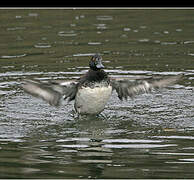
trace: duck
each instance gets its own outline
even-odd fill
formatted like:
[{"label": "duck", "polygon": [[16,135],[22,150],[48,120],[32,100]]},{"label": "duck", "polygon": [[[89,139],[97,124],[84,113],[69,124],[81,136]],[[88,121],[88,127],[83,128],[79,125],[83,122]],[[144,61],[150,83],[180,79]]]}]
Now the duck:
[{"label": "duck", "polygon": [[42,99],[51,105],[57,107],[61,105],[63,100],[74,101],[74,109],[77,114],[82,115],[98,115],[104,110],[107,103],[114,91],[116,91],[118,98],[122,101],[123,99],[128,100],[129,98],[132,99],[137,95],[145,93],[149,93],[155,90],[163,88],[174,84],[180,80],[183,76],[183,74],[174,75],[157,79],[152,77],[150,78],[139,79],[133,80],[125,78],[121,78],[111,77],[104,69],[105,67],[102,63],[102,57],[99,53],[92,55],[92,56],[89,62],[89,70],[83,75],[79,78],[75,80],[55,80],[41,81],[37,79],[23,79],[21,85],[22,89],[27,93],[31,95]]}]

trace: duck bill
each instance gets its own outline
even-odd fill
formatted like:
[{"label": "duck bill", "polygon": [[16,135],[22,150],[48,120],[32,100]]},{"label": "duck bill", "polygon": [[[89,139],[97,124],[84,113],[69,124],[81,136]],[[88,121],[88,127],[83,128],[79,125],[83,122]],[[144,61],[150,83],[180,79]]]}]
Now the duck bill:
[{"label": "duck bill", "polygon": [[105,68],[103,64],[100,62],[95,66],[99,69],[101,69]]}]

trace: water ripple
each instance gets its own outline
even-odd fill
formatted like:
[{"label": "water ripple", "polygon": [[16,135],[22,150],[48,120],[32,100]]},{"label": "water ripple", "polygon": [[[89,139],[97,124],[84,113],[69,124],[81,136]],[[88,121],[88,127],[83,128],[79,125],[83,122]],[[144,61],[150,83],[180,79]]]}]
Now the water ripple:
[{"label": "water ripple", "polygon": [[115,142],[124,143],[159,143],[163,141],[161,140],[151,140],[137,139],[105,139],[101,142],[106,143],[117,143]]},{"label": "water ripple", "polygon": [[58,145],[58,147],[67,148],[85,148],[90,147],[88,145],[80,144],[73,144],[69,145]]},{"label": "water ripple", "polygon": [[37,43],[39,44],[35,44],[34,47],[37,48],[50,48],[52,46],[50,44],[46,43]]},{"label": "water ripple", "polygon": [[152,137],[164,139],[183,139],[190,140],[194,140],[194,137],[192,136],[152,136]]},{"label": "water ripple", "polygon": [[73,54],[74,57],[78,57],[87,56],[92,56],[96,54],[97,53],[80,53],[76,54]]},{"label": "water ripple", "polygon": [[77,32],[76,34],[74,30],[69,30],[71,31],[62,31],[58,32],[58,36],[65,37],[70,37],[77,36]]},{"label": "water ripple", "polygon": [[117,149],[130,148],[143,149],[141,148],[145,149],[156,148],[173,147],[178,145],[176,144],[106,144],[102,146],[106,148],[111,148],[115,149],[115,148]]},{"label": "water ripple", "polygon": [[88,45],[101,45],[103,43],[99,42],[88,42]]},{"label": "water ripple", "polygon": [[6,59],[19,58],[27,56],[27,54],[21,54],[17,55],[4,55],[0,56],[0,59]]},{"label": "water ripple", "polygon": [[97,29],[102,30],[107,29],[107,28],[106,24],[93,24],[95,25]]},{"label": "water ripple", "polygon": [[113,16],[105,15],[104,16],[100,15],[101,16],[96,16],[97,21],[98,20],[105,21],[109,20],[107,21],[112,20],[113,20]]},{"label": "water ripple", "polygon": [[11,31],[20,30],[25,30],[27,28],[25,27],[21,27],[23,26],[19,27],[11,27],[7,28],[7,31]]}]

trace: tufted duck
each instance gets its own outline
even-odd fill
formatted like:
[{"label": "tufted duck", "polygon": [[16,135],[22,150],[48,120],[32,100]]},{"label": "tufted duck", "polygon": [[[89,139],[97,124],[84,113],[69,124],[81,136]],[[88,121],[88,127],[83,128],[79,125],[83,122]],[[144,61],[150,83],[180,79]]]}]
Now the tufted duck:
[{"label": "tufted duck", "polygon": [[128,79],[121,79],[109,77],[107,73],[103,69],[102,58],[99,54],[95,54],[91,59],[89,63],[90,68],[86,74],[81,77],[77,80],[71,81],[62,81],[52,80],[44,82],[37,80],[33,80],[27,79],[23,80],[22,84],[22,88],[28,93],[36,97],[42,98],[43,100],[47,101],[50,105],[59,106],[62,98],[63,97],[69,101],[75,100],[74,106],[75,110],[78,114],[89,114],[96,115],[103,111],[107,102],[111,95],[113,90],[117,90],[116,91],[120,100],[126,99],[129,97],[133,97],[138,94],[147,93],[154,89],[161,88],[175,83],[181,79],[182,75],[177,75],[160,79],[158,80],[155,79],[139,80],[132,81]]}]

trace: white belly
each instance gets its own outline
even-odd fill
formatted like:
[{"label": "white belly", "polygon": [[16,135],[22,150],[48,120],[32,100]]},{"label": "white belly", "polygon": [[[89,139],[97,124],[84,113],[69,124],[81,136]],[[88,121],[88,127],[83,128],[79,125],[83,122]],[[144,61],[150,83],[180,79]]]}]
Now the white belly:
[{"label": "white belly", "polygon": [[75,100],[75,107],[76,111],[80,114],[98,114],[104,110],[106,104],[110,97],[112,92],[112,87],[110,86],[104,87],[100,86],[102,87],[89,88],[91,87],[80,88],[77,93]]}]

